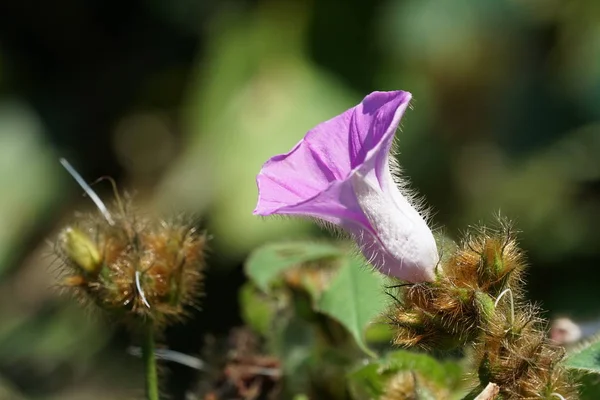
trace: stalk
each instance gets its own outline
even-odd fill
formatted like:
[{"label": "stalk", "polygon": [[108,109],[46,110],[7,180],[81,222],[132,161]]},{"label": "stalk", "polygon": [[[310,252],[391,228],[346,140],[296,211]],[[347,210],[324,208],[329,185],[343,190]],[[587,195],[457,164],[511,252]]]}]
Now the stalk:
[{"label": "stalk", "polygon": [[142,347],[142,355],[145,367],[146,394],[147,400],[159,400],[159,391],[157,367],[155,355],[154,328],[151,324],[147,326]]}]

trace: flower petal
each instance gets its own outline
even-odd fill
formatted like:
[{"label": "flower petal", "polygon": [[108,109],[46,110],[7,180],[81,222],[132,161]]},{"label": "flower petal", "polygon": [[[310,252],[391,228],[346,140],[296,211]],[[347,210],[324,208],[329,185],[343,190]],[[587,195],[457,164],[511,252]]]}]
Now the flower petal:
[{"label": "flower petal", "polygon": [[[395,131],[411,97],[410,93],[401,91],[393,92],[374,92],[369,95],[357,106],[315,127],[288,153],[273,157],[265,163],[256,179],[260,194],[254,214],[267,215],[278,213],[280,209],[303,202],[316,196],[327,189],[333,182],[347,179],[355,168],[359,168],[368,156],[377,158],[374,172],[382,178],[385,173],[390,173],[387,164],[389,151],[392,143]],[[386,180],[380,179],[385,186]]]},{"label": "flower petal", "polygon": [[[352,162],[352,168],[356,168],[364,163],[369,154],[378,154],[383,155],[386,162],[394,138],[395,132],[411,98],[411,94],[403,91],[396,91],[392,92],[374,92],[365,97],[361,103],[355,107],[350,126],[350,147]],[[377,162],[377,168],[388,169],[387,163]]]},{"label": "flower petal", "polygon": [[345,228],[354,227],[354,229],[361,229],[370,230],[370,225],[359,206],[350,181],[338,181],[332,183],[327,189],[319,193],[315,196],[299,203],[287,205],[281,205],[276,212],[277,214],[286,215],[307,216],[321,219],[325,221]]},{"label": "flower petal", "polygon": [[[277,212],[280,208],[300,203],[316,196],[327,189],[333,182],[344,179],[350,171],[350,164],[348,152],[347,135],[348,126],[353,108],[344,113],[315,127],[288,153],[273,157],[265,163],[257,177],[257,183],[259,191],[259,198],[254,214],[261,215],[269,215]],[[331,132],[340,133],[346,131],[346,138],[343,134],[336,135]]]},{"label": "flower petal", "polygon": [[425,220],[397,187],[390,166],[390,151],[397,128],[411,98],[410,92],[397,91],[393,92],[375,92],[365,97],[359,105],[313,128],[289,153],[271,158],[263,167],[257,178],[259,200],[254,213],[259,215],[282,214],[314,217],[339,226],[352,234],[364,255],[382,272],[410,282],[432,281],[439,257],[434,237]]}]

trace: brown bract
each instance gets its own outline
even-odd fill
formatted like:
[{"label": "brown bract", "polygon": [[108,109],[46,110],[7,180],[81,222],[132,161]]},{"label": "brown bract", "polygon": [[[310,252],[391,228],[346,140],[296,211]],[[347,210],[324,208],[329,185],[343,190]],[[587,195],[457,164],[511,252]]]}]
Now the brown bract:
[{"label": "brown bract", "polygon": [[[159,327],[185,317],[190,307],[196,305],[201,292],[202,274],[207,237],[187,220],[181,217],[168,221],[141,216],[128,207],[112,212],[114,224],[110,224],[104,219],[94,215],[81,215],[59,235],[56,250],[63,263],[63,285],[78,294],[80,298],[90,302],[133,325],[150,322]],[[99,257],[85,257],[86,250]],[[85,261],[84,269],[81,260]]]},{"label": "brown bract", "polygon": [[446,253],[440,263],[441,271],[434,282],[400,285],[398,293],[393,296],[397,301],[389,315],[396,332],[394,344],[405,347],[417,346],[425,349],[448,350],[467,345],[474,349],[473,361],[478,371],[479,392],[489,383],[497,384],[503,399],[550,399],[559,395],[570,399],[576,392],[576,388],[559,362],[564,357],[564,350],[549,341],[538,310],[523,300],[522,279],[525,261],[518,247],[509,224],[502,223],[499,230],[479,229],[468,235],[461,245]]}]

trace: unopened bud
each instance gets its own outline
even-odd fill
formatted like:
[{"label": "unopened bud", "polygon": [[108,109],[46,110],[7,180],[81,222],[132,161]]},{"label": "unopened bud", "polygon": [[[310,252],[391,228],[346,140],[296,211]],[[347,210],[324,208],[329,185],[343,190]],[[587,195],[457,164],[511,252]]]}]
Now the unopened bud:
[{"label": "unopened bud", "polygon": [[96,246],[86,234],[76,228],[68,227],[60,233],[60,247],[68,259],[81,269],[88,273],[94,274],[98,272],[102,264],[102,259]]},{"label": "unopened bud", "polygon": [[502,244],[495,238],[486,240],[483,245],[482,260],[482,264],[484,269],[483,274],[489,279],[497,279],[498,277],[503,275],[504,269],[502,254]]},{"label": "unopened bud", "polygon": [[400,327],[405,328],[418,329],[422,329],[424,325],[424,320],[423,322],[422,316],[416,313],[405,312],[401,312],[394,316],[394,322]]},{"label": "unopened bud", "polygon": [[494,314],[495,310],[495,306],[494,302],[490,296],[486,293],[480,291],[476,291],[475,296],[478,307],[480,311],[480,315],[483,321],[481,322],[485,322],[489,321]]}]

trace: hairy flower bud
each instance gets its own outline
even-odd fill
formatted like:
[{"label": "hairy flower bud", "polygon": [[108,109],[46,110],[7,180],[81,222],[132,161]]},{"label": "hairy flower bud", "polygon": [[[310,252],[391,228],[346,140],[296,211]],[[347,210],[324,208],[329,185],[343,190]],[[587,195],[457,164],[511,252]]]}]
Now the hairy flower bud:
[{"label": "hairy flower bud", "polygon": [[137,214],[128,206],[124,205],[115,189],[116,205],[114,210],[109,209],[83,179],[66,160],[62,159],[62,163],[95,203],[101,215],[80,215],[73,224],[63,229],[58,237],[56,249],[66,272],[63,282],[64,286],[77,292],[81,297],[123,319],[130,325],[146,325],[149,321],[155,326],[160,326],[186,316],[187,306],[195,304],[200,294],[206,237],[184,218],[177,218],[171,221],[160,220]]},{"label": "hairy flower bud", "polygon": [[64,253],[64,256],[77,266],[87,273],[96,274],[102,265],[102,259],[98,249],[93,241],[84,233],[80,230],[74,227],[67,227],[59,234],[59,243],[60,251]]},{"label": "hairy flower bud", "polygon": [[275,214],[313,217],[340,227],[352,235],[362,252],[372,265],[385,274],[411,282],[433,281],[439,257],[434,237],[423,215],[416,209],[411,195],[394,180],[394,164],[390,154],[395,133],[411,98],[411,94],[403,91],[375,92],[365,97],[360,104],[315,127],[287,154],[277,155],[266,162],[257,177],[259,192],[258,203],[254,213],[263,216]]}]

